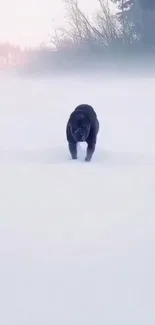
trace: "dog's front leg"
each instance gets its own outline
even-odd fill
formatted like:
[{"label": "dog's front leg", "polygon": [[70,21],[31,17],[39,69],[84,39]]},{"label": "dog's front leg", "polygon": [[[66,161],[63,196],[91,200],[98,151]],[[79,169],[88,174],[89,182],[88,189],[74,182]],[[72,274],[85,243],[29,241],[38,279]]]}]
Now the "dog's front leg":
[{"label": "dog's front leg", "polygon": [[89,162],[90,161],[91,161],[93,155],[95,150],[96,143],[92,142],[88,142],[87,145],[88,145],[87,148],[87,153],[85,159],[85,161]]},{"label": "dog's front leg", "polygon": [[75,143],[69,143],[69,148],[72,158],[73,159],[77,159],[77,144]]}]

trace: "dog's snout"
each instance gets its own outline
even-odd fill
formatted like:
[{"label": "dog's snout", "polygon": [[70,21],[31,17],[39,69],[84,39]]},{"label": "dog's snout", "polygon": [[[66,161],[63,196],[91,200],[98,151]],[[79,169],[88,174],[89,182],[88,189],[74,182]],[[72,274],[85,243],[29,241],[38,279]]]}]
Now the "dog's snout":
[{"label": "dog's snout", "polygon": [[75,134],[81,134],[81,129],[79,127],[75,132]]},{"label": "dog's snout", "polygon": [[79,141],[84,139],[84,134],[80,128],[78,128],[75,132],[75,136],[78,141],[79,139]]}]

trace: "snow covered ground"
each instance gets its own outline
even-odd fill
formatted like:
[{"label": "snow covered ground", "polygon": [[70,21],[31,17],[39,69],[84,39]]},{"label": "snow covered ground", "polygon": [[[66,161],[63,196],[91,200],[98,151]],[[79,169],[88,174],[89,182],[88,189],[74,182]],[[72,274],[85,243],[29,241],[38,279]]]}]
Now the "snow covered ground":
[{"label": "snow covered ground", "polygon": [[[67,77],[36,80],[0,77],[0,255],[0,325],[155,325],[155,320],[155,195],[155,114],[154,99],[155,79],[103,79],[89,75],[89,77]],[[65,126],[70,113],[79,103],[90,103],[96,110],[101,124],[96,151],[91,164],[83,161],[85,147],[81,145],[79,161],[71,161],[65,137]]]}]

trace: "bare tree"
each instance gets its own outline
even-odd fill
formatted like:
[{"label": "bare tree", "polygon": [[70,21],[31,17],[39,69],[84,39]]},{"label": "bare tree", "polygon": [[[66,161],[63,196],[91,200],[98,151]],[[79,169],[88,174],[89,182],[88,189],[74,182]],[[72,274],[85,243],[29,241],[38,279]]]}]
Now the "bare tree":
[{"label": "bare tree", "polygon": [[51,42],[55,45],[56,48],[66,47],[76,45],[82,45],[87,43],[102,44],[106,46],[110,44],[114,40],[118,39],[118,29],[115,17],[110,12],[108,0],[98,0],[100,5],[100,10],[96,14],[92,23],[89,18],[83,12],[79,7],[78,0],[64,0],[65,7],[66,11],[66,20],[69,28],[59,28],[59,30],[55,30],[50,37]]},{"label": "bare tree", "polygon": [[109,4],[109,0],[98,0],[100,7],[100,8],[96,14],[95,20],[96,22],[96,24],[101,34],[103,35],[106,45],[108,45],[115,41],[119,39],[120,33],[118,22],[115,15],[111,13],[110,7]]}]

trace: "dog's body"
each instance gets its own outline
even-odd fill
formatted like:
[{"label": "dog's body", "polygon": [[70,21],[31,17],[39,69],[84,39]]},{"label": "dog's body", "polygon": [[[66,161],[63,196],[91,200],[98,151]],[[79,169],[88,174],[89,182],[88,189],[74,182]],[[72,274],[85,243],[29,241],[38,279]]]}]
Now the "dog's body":
[{"label": "dog's body", "polygon": [[67,124],[66,131],[67,140],[69,145],[69,149],[72,157],[72,159],[77,159],[77,143],[80,142],[86,142],[87,144],[87,152],[85,160],[90,161],[92,157],[95,150],[97,138],[97,135],[99,131],[99,122],[97,118],[96,112],[94,110],[91,106],[86,104],[82,104],[82,105],[77,106],[70,116]]}]

